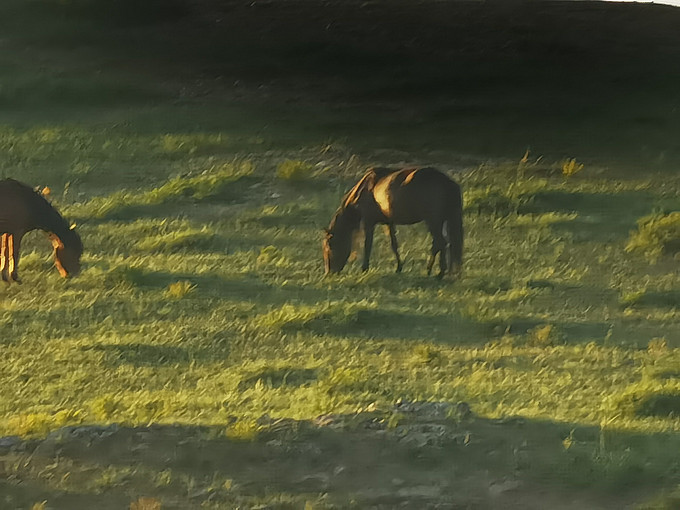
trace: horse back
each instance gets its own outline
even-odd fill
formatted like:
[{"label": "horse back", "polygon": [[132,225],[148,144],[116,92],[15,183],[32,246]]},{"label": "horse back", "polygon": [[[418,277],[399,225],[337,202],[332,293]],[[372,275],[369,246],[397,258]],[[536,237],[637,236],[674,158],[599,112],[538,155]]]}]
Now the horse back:
[{"label": "horse back", "polygon": [[40,214],[45,207],[46,202],[44,198],[40,196],[30,187],[13,179],[0,180],[0,232],[18,235],[29,231],[35,228],[35,217]]},{"label": "horse back", "polygon": [[387,219],[397,224],[407,224],[414,223],[442,218],[448,215],[452,209],[460,208],[460,188],[456,182],[451,179],[445,174],[432,167],[423,168],[409,168],[393,172],[377,183],[373,190],[373,195],[381,210]]}]

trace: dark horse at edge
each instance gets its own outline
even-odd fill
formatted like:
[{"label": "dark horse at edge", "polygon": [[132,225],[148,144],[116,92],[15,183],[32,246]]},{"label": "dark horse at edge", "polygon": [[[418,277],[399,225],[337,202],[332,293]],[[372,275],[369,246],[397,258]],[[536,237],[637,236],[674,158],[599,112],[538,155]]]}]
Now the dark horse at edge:
[{"label": "dark horse at edge", "polygon": [[344,197],[340,207],[334,215],[328,228],[323,243],[323,252],[326,274],[340,272],[344,267],[352,250],[353,239],[363,224],[365,238],[362,270],[368,270],[375,225],[384,223],[388,226],[392,249],[397,261],[396,271],[401,272],[403,264],[399,255],[395,225],[405,225],[425,222],[432,237],[431,255],[427,265],[427,275],[431,274],[435,259],[439,254],[440,279],[447,272],[460,274],[462,270],[463,238],[462,207],[462,197],[459,185],[443,173],[432,167],[395,170],[387,168],[371,168]]},{"label": "dark horse at edge", "polygon": [[22,238],[27,232],[38,229],[47,232],[53,246],[55,265],[62,277],[79,274],[80,270],[80,260],[83,250],[82,242],[78,234],[41,193],[24,184],[12,179],[0,180],[0,274],[5,282],[20,282],[18,275],[18,268]]}]

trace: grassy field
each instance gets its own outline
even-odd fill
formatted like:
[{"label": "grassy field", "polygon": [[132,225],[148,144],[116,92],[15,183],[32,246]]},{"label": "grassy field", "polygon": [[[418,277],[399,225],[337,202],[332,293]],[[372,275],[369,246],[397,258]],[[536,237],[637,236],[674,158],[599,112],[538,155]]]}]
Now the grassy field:
[{"label": "grassy field", "polygon": [[[86,246],[82,276],[63,281],[52,266],[46,238],[36,231],[26,238],[20,272],[24,282],[0,289],[0,507],[9,509],[378,508],[674,509],[680,505],[680,286],[677,257],[680,207],[678,73],[669,63],[679,56],[676,9],[659,6],[550,3],[508,6],[438,2],[431,5],[310,3],[126,2],[12,0],[0,6],[0,175],[51,187],[53,203],[76,224]],[[356,261],[340,276],[323,277],[321,234],[345,191],[370,164],[434,164],[457,178],[464,189],[466,237],[465,275],[459,282],[425,277],[429,240],[422,225],[398,229],[406,267],[396,276],[387,236],[378,233],[370,271],[362,274]]]}]

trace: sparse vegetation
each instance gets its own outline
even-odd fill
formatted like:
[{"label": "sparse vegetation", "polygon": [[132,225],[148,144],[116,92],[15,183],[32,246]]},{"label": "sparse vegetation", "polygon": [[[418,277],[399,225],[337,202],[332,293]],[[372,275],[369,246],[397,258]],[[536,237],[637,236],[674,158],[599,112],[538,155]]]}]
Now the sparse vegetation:
[{"label": "sparse vegetation", "polygon": [[680,252],[680,211],[666,214],[656,214],[645,216],[638,221],[638,227],[637,231],[632,232],[626,247],[626,251],[631,252],[638,252],[644,255],[649,261],[654,262],[658,261],[663,255],[674,255]]},{"label": "sparse vegetation", "polygon": [[[357,6],[332,2],[314,6],[313,18],[302,3],[255,3],[245,8],[200,2],[209,11],[182,10],[174,0],[161,24],[155,16],[168,2],[72,2],[8,0],[0,3],[0,174],[52,189],[49,198],[77,227],[86,245],[82,275],[64,282],[53,270],[48,243],[39,232],[26,237],[22,255],[23,286],[0,287],[0,507],[54,510],[202,508],[415,508],[481,505],[492,497],[499,507],[548,508],[568,505],[563,494],[574,494],[575,505],[621,508],[649,499],[651,508],[675,508],[680,480],[680,285],[676,259],[678,232],[677,120],[666,99],[678,76],[668,72],[677,55],[677,19],[668,11],[656,19],[654,36],[625,46],[633,57],[599,43],[613,34],[601,6],[580,5],[573,16],[594,15],[586,24],[535,3],[516,20],[480,4],[438,2],[429,15],[416,4]],[[374,267],[362,274],[356,261],[335,278],[322,277],[321,234],[344,192],[368,166],[427,162],[456,175],[464,190],[466,241],[464,278],[441,283],[424,275],[430,240],[423,226],[399,227],[404,273],[395,275],[388,239],[376,233]],[[591,69],[590,51],[599,60],[627,64],[585,80],[579,66]],[[616,35],[645,25],[618,6]],[[403,38],[420,16],[439,29]],[[528,142],[546,155],[516,157]],[[403,70],[397,78],[390,67],[397,55]],[[358,13],[381,25],[355,23]],[[612,119],[592,114],[616,109]]]},{"label": "sparse vegetation", "polygon": [[584,167],[584,164],[578,162],[573,158],[566,160],[562,162],[561,167],[562,174],[565,178],[569,178],[578,173],[582,171]]},{"label": "sparse vegetation", "polygon": [[310,178],[314,169],[313,165],[303,161],[297,160],[285,160],[277,166],[276,175],[279,179],[286,181],[302,181]]}]

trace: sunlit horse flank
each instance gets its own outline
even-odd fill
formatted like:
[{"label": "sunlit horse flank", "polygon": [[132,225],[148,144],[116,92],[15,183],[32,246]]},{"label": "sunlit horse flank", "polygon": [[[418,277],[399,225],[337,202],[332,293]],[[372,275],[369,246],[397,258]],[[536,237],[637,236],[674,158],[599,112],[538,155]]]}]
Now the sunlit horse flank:
[{"label": "sunlit horse flank", "polygon": [[0,180],[0,273],[4,282],[19,282],[18,270],[21,242],[24,234],[37,229],[47,232],[53,246],[55,265],[63,278],[80,273],[80,260],[83,250],[83,245],[78,234],[41,193],[28,186],[13,179]]},{"label": "sunlit horse flank", "polygon": [[332,219],[323,242],[323,251],[326,273],[340,272],[344,267],[352,250],[352,240],[363,224],[365,238],[362,270],[368,270],[375,224],[384,224],[388,226],[392,249],[396,258],[398,273],[402,270],[403,264],[398,252],[395,225],[411,224],[425,222],[432,236],[431,254],[427,266],[427,275],[431,274],[435,259],[439,254],[440,278],[447,272],[460,275],[462,268],[463,238],[462,209],[462,197],[459,185],[445,174],[431,167],[395,170],[387,168],[371,168],[346,195]]}]

